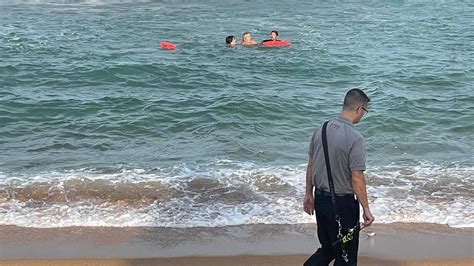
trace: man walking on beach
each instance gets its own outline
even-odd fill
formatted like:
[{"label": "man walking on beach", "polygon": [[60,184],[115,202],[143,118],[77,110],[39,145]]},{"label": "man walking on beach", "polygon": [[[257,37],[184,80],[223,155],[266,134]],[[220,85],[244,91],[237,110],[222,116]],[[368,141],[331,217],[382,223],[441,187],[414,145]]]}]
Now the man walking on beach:
[{"label": "man walking on beach", "polygon": [[[311,215],[316,214],[317,228],[317,233],[321,246],[304,264],[305,266],[316,265],[327,265],[335,259],[334,265],[357,265],[357,259],[359,240],[358,228],[359,224],[359,202],[363,210],[364,227],[370,226],[374,220],[369,207],[366,189],[366,182],[364,174],[366,167],[366,150],[363,136],[352,125],[357,124],[367,112],[368,104],[370,100],[366,94],[360,89],[349,90],[344,98],[343,109],[340,115],[315,132],[310,143],[309,154],[306,177],[306,191],[303,205],[305,212]],[[324,151],[323,142],[324,137],[327,142],[326,152]],[[322,133],[322,128],[326,128],[326,137]],[[358,198],[354,200],[354,194]],[[327,159],[324,153],[328,154]]]}]

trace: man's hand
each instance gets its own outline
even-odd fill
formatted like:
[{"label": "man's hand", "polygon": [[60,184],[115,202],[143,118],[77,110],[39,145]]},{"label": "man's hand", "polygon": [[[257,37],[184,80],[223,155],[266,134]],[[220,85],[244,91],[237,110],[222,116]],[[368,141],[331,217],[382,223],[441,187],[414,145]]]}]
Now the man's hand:
[{"label": "man's hand", "polygon": [[312,215],[314,214],[314,199],[312,195],[313,194],[305,194],[303,206],[304,208],[304,210],[307,214]]},{"label": "man's hand", "polygon": [[363,227],[369,227],[372,223],[374,220],[374,218],[370,211],[370,209],[366,208],[364,208],[363,211],[363,218],[364,220]]}]

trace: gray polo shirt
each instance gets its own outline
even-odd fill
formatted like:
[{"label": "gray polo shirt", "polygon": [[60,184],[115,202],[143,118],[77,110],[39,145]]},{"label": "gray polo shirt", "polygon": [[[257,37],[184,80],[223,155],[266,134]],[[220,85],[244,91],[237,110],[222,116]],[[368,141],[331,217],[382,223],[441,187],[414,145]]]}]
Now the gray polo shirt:
[{"label": "gray polo shirt", "polygon": [[[327,128],[327,133],[328,149],[331,168],[336,194],[348,194],[353,193],[352,180],[351,172],[357,170],[366,170],[366,150],[363,136],[355,129],[350,121],[339,115],[336,119],[329,122]],[[309,149],[309,155],[312,160],[313,166],[312,170],[313,176],[313,183],[315,187],[330,192],[328,180],[321,135],[322,125],[313,135]]]}]

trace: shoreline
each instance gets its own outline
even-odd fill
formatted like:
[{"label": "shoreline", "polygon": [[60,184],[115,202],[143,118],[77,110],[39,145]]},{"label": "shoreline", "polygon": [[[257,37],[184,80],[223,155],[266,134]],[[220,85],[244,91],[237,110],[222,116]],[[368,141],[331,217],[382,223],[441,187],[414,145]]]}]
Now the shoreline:
[{"label": "shoreline", "polygon": [[[29,228],[6,225],[0,226],[0,265],[191,265],[301,265],[319,246],[316,236],[316,224],[254,224],[208,228],[204,227],[191,228],[135,227],[76,227],[54,228]],[[453,228],[445,225],[427,224],[394,223],[392,224],[375,224],[371,227],[362,231],[360,238],[359,260],[361,265],[468,265],[474,263],[473,241],[474,237],[474,228]],[[369,237],[366,232],[375,232],[375,236]]]},{"label": "shoreline", "polygon": [[[304,255],[277,255],[275,256],[237,256],[193,257],[162,258],[140,259],[73,259],[51,260],[18,260],[4,261],[0,260],[0,265],[5,266],[27,266],[31,265],[38,266],[61,266],[65,265],[74,266],[129,266],[133,265],[140,266],[154,266],[158,265],[175,266],[193,265],[198,266],[220,266],[224,265],[235,266],[246,266],[250,265],[261,266],[259,265],[278,266],[302,265],[307,257]],[[461,266],[472,265],[474,259],[440,259],[434,260],[430,259],[426,260],[391,260],[371,258],[361,256],[358,260],[358,265],[373,266],[444,266],[448,265],[453,266]]]}]

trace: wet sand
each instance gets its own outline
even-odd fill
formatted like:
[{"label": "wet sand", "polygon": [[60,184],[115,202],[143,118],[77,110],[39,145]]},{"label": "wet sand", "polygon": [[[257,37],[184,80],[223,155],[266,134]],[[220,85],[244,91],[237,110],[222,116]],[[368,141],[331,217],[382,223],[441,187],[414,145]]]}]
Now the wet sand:
[{"label": "wet sand", "polygon": [[[259,224],[210,228],[197,228],[101,227],[35,228],[24,228],[13,226],[0,226],[0,265],[212,265],[301,265],[306,259],[319,245],[315,236],[316,228],[314,224],[283,225],[267,225]],[[360,239],[359,265],[474,265],[474,228],[452,228],[443,225],[425,224],[397,224],[376,224],[362,233]],[[372,230],[376,235],[371,237],[366,234]]]}]

